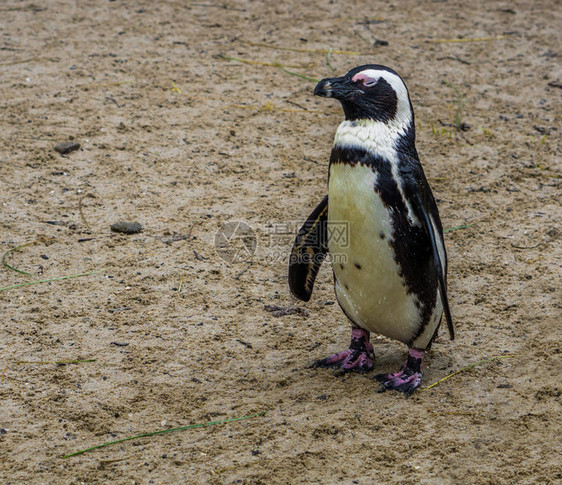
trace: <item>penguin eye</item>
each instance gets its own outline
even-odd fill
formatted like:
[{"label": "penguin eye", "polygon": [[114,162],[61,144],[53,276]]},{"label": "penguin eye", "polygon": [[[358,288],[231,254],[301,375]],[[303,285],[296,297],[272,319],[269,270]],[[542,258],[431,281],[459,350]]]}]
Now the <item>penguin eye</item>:
[{"label": "penguin eye", "polygon": [[363,80],[363,85],[366,87],[371,87],[375,85],[379,79],[367,78]]}]

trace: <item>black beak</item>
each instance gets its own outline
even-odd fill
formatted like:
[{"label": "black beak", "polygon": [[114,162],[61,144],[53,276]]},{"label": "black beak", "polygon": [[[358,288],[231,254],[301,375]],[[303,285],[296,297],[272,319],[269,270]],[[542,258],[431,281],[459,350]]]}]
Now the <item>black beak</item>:
[{"label": "black beak", "polygon": [[353,86],[350,80],[345,77],[340,77],[336,78],[327,78],[320,81],[316,86],[314,90],[314,95],[325,97],[332,97],[338,99],[342,99],[349,98],[358,93],[359,90]]}]

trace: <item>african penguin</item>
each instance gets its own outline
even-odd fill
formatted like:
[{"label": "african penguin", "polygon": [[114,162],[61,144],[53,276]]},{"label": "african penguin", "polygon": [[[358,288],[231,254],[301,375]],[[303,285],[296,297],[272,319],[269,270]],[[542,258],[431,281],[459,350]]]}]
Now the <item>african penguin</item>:
[{"label": "african penguin", "polygon": [[429,349],[445,312],[451,340],[455,337],[446,293],[447,262],[442,227],[436,203],[421,166],[415,146],[414,114],[407,88],[399,75],[393,70],[381,65],[364,65],[353,69],[344,76],[321,80],[314,89],[314,95],[336,98],[342,105],[345,117],[336,132],[329,165],[328,194],[311,214],[296,237],[289,264],[289,283],[292,293],[301,300],[309,301],[319,267],[329,252],[332,264],[337,302],[352,324],[352,335],[349,349],[318,361],[316,365],[364,372],[372,369],[373,347],[369,340],[370,331],[406,343],[409,348],[408,358],[399,372],[374,376],[382,382],[381,391],[395,389],[409,395],[421,384],[423,353]]}]

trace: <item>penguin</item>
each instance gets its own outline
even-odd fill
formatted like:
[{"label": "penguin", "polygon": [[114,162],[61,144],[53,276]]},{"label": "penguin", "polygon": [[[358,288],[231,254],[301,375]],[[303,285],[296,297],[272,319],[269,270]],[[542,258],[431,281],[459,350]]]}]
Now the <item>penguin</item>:
[{"label": "penguin", "polygon": [[409,349],[406,361],[398,372],[374,376],[381,384],[379,391],[397,390],[409,397],[421,383],[423,358],[436,336],[444,313],[450,336],[454,340],[454,331],[446,290],[447,258],[441,221],[436,203],[420,162],[415,145],[414,113],[406,85],[396,71],[381,65],[370,64],[356,67],[341,77],[323,79],[315,86],[314,95],[337,99],[343,108],[344,118],[336,132],[329,162],[328,193],[310,215],[297,234],[290,256],[288,278],[290,289],[295,297],[305,302],[310,300],[315,280],[321,265],[327,257],[332,263],[336,299],[352,326],[350,348],[318,361],[315,366],[336,368],[346,371],[366,372],[372,370],[374,355],[369,333],[375,333],[405,343]]}]

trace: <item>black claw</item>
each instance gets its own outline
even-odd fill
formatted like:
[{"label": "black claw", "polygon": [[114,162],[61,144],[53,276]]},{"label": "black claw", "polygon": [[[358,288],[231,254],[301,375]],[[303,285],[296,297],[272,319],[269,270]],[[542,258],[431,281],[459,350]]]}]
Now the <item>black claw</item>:
[{"label": "black claw", "polygon": [[415,389],[416,388],[410,388],[409,390],[405,391],[403,391],[405,395],[405,399],[408,399],[413,393]]},{"label": "black claw", "polygon": [[403,385],[398,386],[394,389],[396,390],[404,393],[406,399],[410,397],[410,396],[414,391],[415,389],[416,388],[408,384],[405,384]]},{"label": "black claw", "polygon": [[309,365],[309,368],[328,367],[328,364],[326,363],[326,359],[321,359],[315,361]]},{"label": "black claw", "polygon": [[404,384],[394,387],[390,383],[390,381],[381,381],[382,383],[377,392],[380,393],[386,392],[388,390],[392,390],[399,391],[404,393],[406,399],[410,397],[413,393],[417,387],[409,384]]}]

